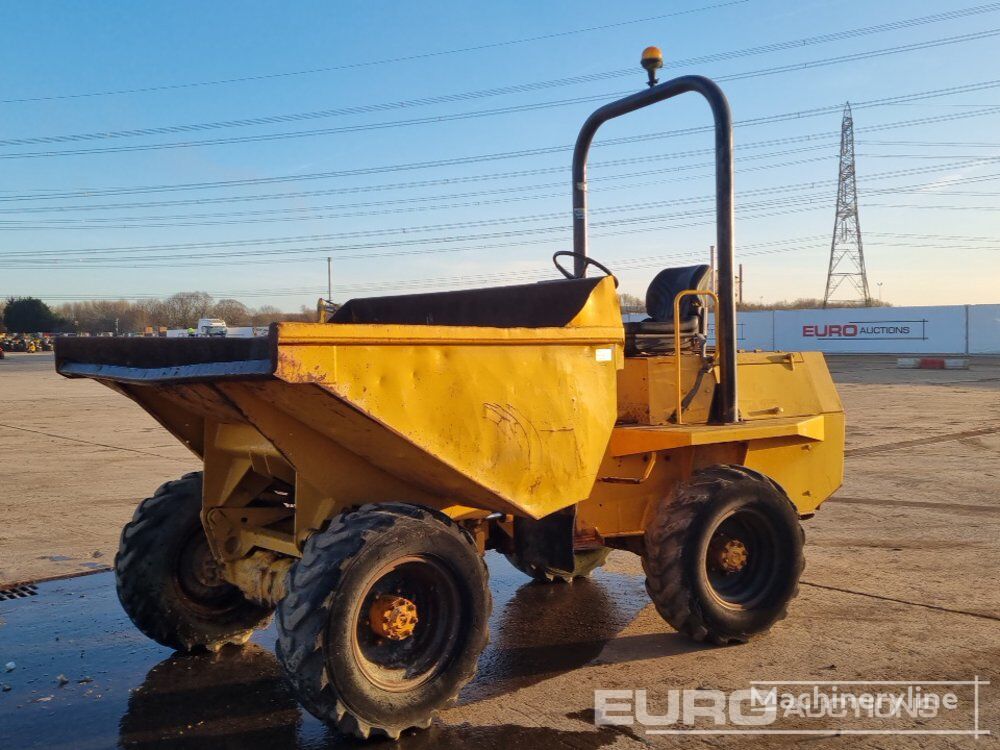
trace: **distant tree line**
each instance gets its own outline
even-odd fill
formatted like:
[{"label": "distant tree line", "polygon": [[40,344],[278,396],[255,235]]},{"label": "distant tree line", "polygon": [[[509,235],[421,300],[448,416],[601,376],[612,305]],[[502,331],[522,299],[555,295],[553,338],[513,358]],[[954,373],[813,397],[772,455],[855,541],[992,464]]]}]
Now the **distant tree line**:
[{"label": "distant tree line", "polygon": [[195,326],[200,318],[221,318],[230,326],[264,326],[277,321],[314,321],[316,316],[315,311],[305,306],[297,313],[284,312],[275,307],[266,305],[252,309],[236,299],[215,300],[210,294],[202,292],[182,292],[164,299],[68,302],[53,308],[41,300],[32,297],[12,298],[0,302],[0,319],[7,331],[12,333],[55,332],[100,333],[104,332],[141,333],[147,327],[186,328]]},{"label": "distant tree line", "polygon": [[645,314],[645,301],[637,296],[626,292],[618,292],[619,303],[622,313],[636,313]]},{"label": "distant tree line", "polygon": [[[744,311],[781,310],[804,309],[820,309],[824,307],[822,299],[814,298],[799,298],[791,301],[764,302],[756,303],[746,301],[737,303],[737,309]],[[622,313],[636,313],[645,314],[645,302],[636,295],[622,292],[618,295]],[[835,308],[872,306],[891,307],[891,303],[884,301],[870,300],[867,305],[860,302],[854,303],[830,303],[827,307]]]},{"label": "distant tree line", "polygon": [[[819,298],[799,298],[791,301],[785,300],[774,302],[766,302],[755,303],[745,301],[737,304],[737,309],[747,311],[780,310],[809,309],[820,309],[824,307],[823,300]],[[832,302],[825,306],[831,308],[878,307],[893,307],[890,302],[871,299],[867,304],[860,301],[856,302]]]},{"label": "distant tree line", "polygon": [[[147,327],[186,328],[195,326],[200,318],[221,318],[230,326],[263,326],[280,321],[314,321],[317,315],[312,308],[304,306],[296,313],[285,312],[268,305],[252,308],[235,299],[216,300],[205,292],[182,292],[164,299],[68,302],[52,308],[40,299],[25,297],[0,300],[0,329],[13,333],[54,332],[101,333],[105,332],[140,333]],[[823,308],[822,299],[801,298],[796,300],[765,303],[738,303],[739,311]],[[634,294],[619,293],[622,312],[645,313],[645,302]],[[890,307],[892,303],[871,301],[874,305]],[[830,307],[861,306],[840,303]]]}]

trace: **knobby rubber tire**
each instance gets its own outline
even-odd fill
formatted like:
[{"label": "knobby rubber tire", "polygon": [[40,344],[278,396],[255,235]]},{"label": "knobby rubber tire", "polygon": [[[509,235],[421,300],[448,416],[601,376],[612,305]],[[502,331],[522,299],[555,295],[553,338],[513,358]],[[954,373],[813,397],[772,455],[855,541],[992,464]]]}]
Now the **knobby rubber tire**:
[{"label": "knobby rubber tire", "polygon": [[[488,621],[492,603],[486,565],[471,537],[448,517],[431,509],[400,503],[367,505],[335,517],[324,531],[313,534],[304,545],[303,554],[288,574],[286,597],[278,604],[276,654],[297,697],[310,713],[342,733],[365,739],[380,736],[395,739],[406,729],[429,727],[437,710],[455,702],[462,687],[474,677],[478,657],[488,641]],[[461,624],[453,650],[425,683],[400,692],[387,691],[370,680],[361,668],[353,651],[352,633],[357,633],[353,612],[372,585],[372,575],[408,555],[431,556],[447,570],[459,591]],[[425,627],[445,627],[430,621]]]},{"label": "knobby rubber tire", "polygon": [[[706,641],[720,645],[745,642],[755,635],[764,632],[786,616],[788,604],[798,594],[798,582],[805,563],[803,552],[804,533],[793,505],[784,491],[768,477],[742,466],[722,465],[700,470],[662,501],[645,533],[645,554],[642,561],[646,577],[646,588],[659,614],[678,631],[697,641]],[[713,524],[733,509],[750,506],[766,515],[780,543],[774,561],[774,588],[759,606],[743,610],[723,605],[707,592],[706,551]]]},{"label": "knobby rubber tire", "polygon": [[243,645],[254,630],[268,625],[272,608],[249,600],[234,586],[224,583],[217,588],[221,598],[211,601],[199,600],[178,581],[179,560],[188,543],[207,544],[200,516],[202,501],[202,472],[194,472],[160,486],[153,496],[142,501],[136,509],[132,519],[123,529],[114,563],[117,593],[124,610],[139,630],[156,642],[179,651],[190,651],[202,648],[214,651],[227,644]]}]

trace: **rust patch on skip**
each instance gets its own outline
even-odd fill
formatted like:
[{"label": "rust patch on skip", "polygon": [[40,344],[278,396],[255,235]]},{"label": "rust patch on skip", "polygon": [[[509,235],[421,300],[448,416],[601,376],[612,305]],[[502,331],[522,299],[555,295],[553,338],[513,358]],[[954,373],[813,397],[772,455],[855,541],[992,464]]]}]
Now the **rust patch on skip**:
[{"label": "rust patch on skip", "polygon": [[326,383],[328,379],[328,372],[318,365],[311,370],[304,368],[300,360],[288,351],[279,350],[278,357],[278,361],[283,372],[292,376],[293,380],[289,382],[302,383],[315,383],[319,384]]}]

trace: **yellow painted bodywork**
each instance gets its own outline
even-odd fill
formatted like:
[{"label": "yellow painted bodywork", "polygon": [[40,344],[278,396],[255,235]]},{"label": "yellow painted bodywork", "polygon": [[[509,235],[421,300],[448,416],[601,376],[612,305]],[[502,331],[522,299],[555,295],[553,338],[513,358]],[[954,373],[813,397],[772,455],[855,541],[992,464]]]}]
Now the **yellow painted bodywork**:
[{"label": "yellow painted bodywork", "polygon": [[[785,490],[801,515],[809,515],[840,486],[843,475],[844,419],[842,407],[822,353],[738,353],[740,424],[712,425],[701,415],[700,422],[678,425],[669,421],[676,407],[673,386],[675,356],[628,358],[619,378],[619,422],[614,429],[594,490],[578,507],[578,527],[584,531],[595,531],[603,538],[641,534],[658,502],[696,470],[718,464],[741,464],[772,478]],[[696,355],[682,355],[685,393],[693,387],[700,360]],[[702,389],[684,413],[706,415],[712,389]],[[712,380],[719,374],[713,369]]]},{"label": "yellow painted bodywork", "polygon": [[[586,498],[604,453],[617,412],[615,385],[623,341],[622,325],[611,280],[597,286],[585,308],[564,328],[499,328],[443,326],[281,324],[278,329],[278,358],[275,380],[256,386],[263,399],[311,430],[315,442],[336,444],[387,475],[454,502],[492,510],[539,517]],[[287,445],[288,453],[305,450],[302,446]],[[277,425],[263,434],[281,433]]]},{"label": "yellow painted bodywork", "polygon": [[[623,326],[612,278],[598,283],[575,318],[563,328],[521,328],[333,323],[282,323],[271,330],[275,369],[269,377],[220,379],[191,383],[106,383],[134,399],[205,461],[204,518],[215,554],[232,561],[260,548],[296,555],[307,537],[343,508],[374,502],[404,501],[437,508],[471,524],[493,512],[537,518],[575,504],[578,535],[589,540],[642,534],[653,507],[696,469],[721,463],[742,464],[770,476],[784,488],[801,514],[809,514],[840,485],[843,468],[844,414],[821,353],[741,353],[738,357],[740,424],[708,425],[717,372],[695,355],[643,357],[625,358]],[[683,393],[690,395],[681,424],[676,424],[677,372]],[[274,494],[266,508],[252,502],[265,491]]]}]

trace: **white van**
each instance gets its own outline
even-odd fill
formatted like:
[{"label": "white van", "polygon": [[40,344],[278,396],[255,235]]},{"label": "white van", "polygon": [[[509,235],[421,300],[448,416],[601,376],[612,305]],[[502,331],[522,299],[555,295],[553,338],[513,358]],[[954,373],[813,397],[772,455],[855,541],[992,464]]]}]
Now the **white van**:
[{"label": "white van", "polygon": [[197,336],[225,337],[227,334],[227,325],[225,321],[220,319],[205,318],[198,320],[197,331]]}]

